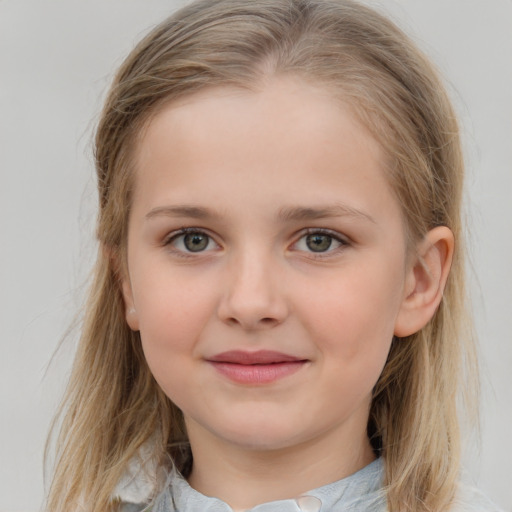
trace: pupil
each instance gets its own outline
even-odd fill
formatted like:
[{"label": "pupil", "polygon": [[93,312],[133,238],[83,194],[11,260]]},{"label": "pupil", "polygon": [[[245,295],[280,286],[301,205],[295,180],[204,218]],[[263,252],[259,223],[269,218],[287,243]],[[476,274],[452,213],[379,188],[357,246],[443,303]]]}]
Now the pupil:
[{"label": "pupil", "polygon": [[198,233],[189,234],[185,235],[184,240],[184,244],[187,249],[192,252],[198,252],[203,250],[207,247],[208,243],[208,236]]},{"label": "pupil", "polygon": [[306,239],[306,243],[308,247],[311,251],[318,252],[323,252],[329,249],[332,243],[332,239],[329,235],[315,234],[311,234],[313,235],[308,235]]}]

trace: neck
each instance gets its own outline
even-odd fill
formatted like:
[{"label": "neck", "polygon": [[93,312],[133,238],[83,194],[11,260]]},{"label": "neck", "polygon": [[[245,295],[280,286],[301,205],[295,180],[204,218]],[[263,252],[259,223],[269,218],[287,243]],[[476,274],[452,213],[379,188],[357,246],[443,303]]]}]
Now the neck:
[{"label": "neck", "polygon": [[236,511],[249,509],[259,504],[277,500],[295,498],[308,491],[346,477],[358,471],[375,459],[371,446],[365,434],[349,442],[341,436],[328,433],[313,441],[273,450],[257,449],[250,449],[226,443],[209,433],[195,436],[195,428],[189,428],[189,432],[194,461],[193,468],[189,478],[189,484],[204,495],[217,497],[229,504]]}]

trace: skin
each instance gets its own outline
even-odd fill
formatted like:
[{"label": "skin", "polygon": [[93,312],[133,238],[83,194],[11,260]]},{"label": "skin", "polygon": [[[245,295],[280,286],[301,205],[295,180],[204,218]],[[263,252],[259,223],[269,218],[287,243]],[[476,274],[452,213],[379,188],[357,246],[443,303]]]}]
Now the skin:
[{"label": "skin", "polygon": [[[127,273],[122,283],[129,326],[140,331],[144,352],[151,370],[162,389],[183,411],[195,460],[189,483],[202,493],[219,497],[236,509],[250,508],[262,502],[291,497],[354,473],[374,459],[366,434],[371,392],[383,368],[394,333],[402,337],[422,327],[433,314],[441,296],[453,249],[453,240],[447,227],[430,231],[412,259],[407,253],[402,213],[383,172],[384,154],[375,139],[365,130],[347,106],[333,100],[325,90],[291,78],[273,78],[254,91],[225,88],[210,89],[164,107],[151,122],[137,149],[135,191],[129,222]],[[278,351],[305,361],[298,371],[269,383],[237,383],[218,372],[209,359],[230,349],[251,352],[264,349]],[[194,253],[189,240],[198,234],[207,245]],[[323,250],[312,250],[312,233]],[[180,231],[188,227],[188,238]]]}]

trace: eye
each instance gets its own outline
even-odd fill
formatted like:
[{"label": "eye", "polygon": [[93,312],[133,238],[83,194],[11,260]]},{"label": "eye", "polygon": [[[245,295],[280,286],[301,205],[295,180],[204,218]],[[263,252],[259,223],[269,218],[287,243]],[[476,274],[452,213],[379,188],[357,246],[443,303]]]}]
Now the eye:
[{"label": "eye", "polygon": [[332,252],[347,244],[339,236],[333,233],[316,230],[317,231],[312,231],[302,236],[294,245],[294,250],[304,251],[314,253],[325,253]]},{"label": "eye", "polygon": [[200,230],[187,228],[188,229],[183,229],[169,237],[165,244],[166,246],[170,246],[177,251],[187,253],[198,253],[217,248],[220,246],[206,233]]},{"label": "eye", "polygon": [[332,236],[327,235],[318,233],[314,234],[307,235],[305,241],[306,245],[311,251],[316,252],[324,252],[329,250],[333,242]]}]

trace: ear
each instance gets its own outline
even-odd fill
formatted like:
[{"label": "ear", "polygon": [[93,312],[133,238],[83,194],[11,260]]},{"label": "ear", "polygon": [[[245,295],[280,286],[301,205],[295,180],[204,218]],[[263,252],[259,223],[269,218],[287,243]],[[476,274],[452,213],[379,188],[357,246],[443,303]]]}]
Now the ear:
[{"label": "ear", "polygon": [[125,318],[128,325],[133,331],[139,331],[139,321],[135,307],[132,289],[127,266],[122,264],[120,260],[121,257],[117,251],[114,251],[109,248],[103,247],[103,251],[110,260],[112,267],[120,285],[124,303],[125,313]]},{"label": "ear", "polygon": [[407,272],[404,290],[404,297],[395,324],[394,334],[398,337],[405,337],[415,333],[425,326],[434,315],[441,301],[452,261],[454,249],[454,237],[450,229],[444,226],[440,226],[429,231],[417,247],[416,253]]},{"label": "ear", "polygon": [[125,315],[126,321],[131,330],[135,331],[139,331],[139,321],[133,298],[133,294],[131,284],[128,276],[124,276],[121,280],[122,293],[124,301],[125,309]]}]

